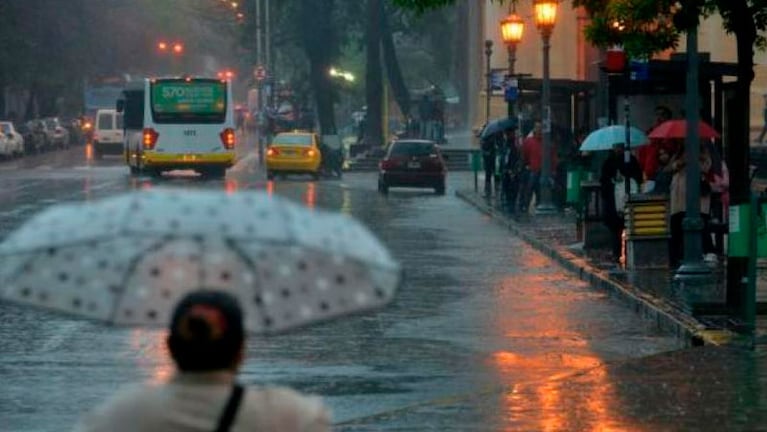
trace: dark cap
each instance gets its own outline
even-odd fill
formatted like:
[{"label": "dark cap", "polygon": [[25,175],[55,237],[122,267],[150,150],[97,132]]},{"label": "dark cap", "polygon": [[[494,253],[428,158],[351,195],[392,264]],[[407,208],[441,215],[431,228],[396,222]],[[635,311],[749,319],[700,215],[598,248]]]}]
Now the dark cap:
[{"label": "dark cap", "polygon": [[244,338],[243,315],[238,300],[230,294],[223,291],[213,290],[199,290],[186,295],[177,305],[172,317],[168,342],[172,357],[182,371],[210,371],[232,368],[238,358]]}]

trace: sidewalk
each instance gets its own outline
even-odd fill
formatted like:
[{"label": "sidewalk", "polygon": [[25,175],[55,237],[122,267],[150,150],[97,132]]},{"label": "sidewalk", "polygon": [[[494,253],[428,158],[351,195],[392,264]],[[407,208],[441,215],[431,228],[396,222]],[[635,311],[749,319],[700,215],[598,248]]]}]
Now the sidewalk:
[{"label": "sidewalk", "polygon": [[[512,234],[524,240],[535,248],[598,289],[603,290],[626,304],[632,310],[654,323],[661,330],[675,335],[691,346],[704,345],[721,345],[730,343],[749,344],[747,340],[729,329],[733,324],[727,317],[719,316],[694,317],[687,312],[682,301],[676,296],[672,286],[673,271],[669,270],[654,270],[630,271],[615,268],[610,261],[610,252],[606,249],[584,250],[578,245],[576,216],[572,211],[544,217],[528,214],[511,217],[503,210],[496,198],[486,198],[472,189],[456,190],[456,195],[509,229]],[[724,289],[724,272],[720,265],[713,273],[718,289]],[[767,334],[767,321],[759,321],[757,336]]]}]

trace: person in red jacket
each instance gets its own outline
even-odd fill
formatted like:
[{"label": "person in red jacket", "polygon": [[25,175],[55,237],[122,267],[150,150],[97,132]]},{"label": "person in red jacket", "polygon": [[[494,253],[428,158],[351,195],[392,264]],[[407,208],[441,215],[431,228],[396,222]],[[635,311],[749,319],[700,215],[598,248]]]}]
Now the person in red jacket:
[{"label": "person in red jacket", "polygon": [[[668,146],[667,140],[659,139],[650,139],[650,143],[637,149],[637,158],[642,169],[643,175],[645,181],[654,179],[658,169],[658,151],[661,146]],[[671,120],[672,116],[671,110],[667,106],[660,105],[655,108],[656,121],[653,126],[647,131],[648,135],[657,127],[666,121]]]},{"label": "person in red jacket", "polygon": [[[520,197],[520,208],[524,214],[527,210],[534,193],[537,202],[540,202],[540,183],[542,164],[543,151],[542,132],[542,123],[536,120],[532,133],[522,142],[522,157],[525,165],[527,181]],[[555,147],[552,142],[550,157],[550,176],[554,175],[557,164],[557,156]]]}]

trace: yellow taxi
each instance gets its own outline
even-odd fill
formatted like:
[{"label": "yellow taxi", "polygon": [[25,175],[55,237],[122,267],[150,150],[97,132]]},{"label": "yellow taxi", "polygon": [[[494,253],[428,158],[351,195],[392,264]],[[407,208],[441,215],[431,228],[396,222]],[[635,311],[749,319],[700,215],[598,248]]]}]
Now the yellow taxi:
[{"label": "yellow taxi", "polygon": [[295,131],[277,134],[267,148],[265,162],[267,177],[271,181],[277,173],[281,175],[290,174],[310,174],[315,180],[319,178],[322,155],[319,148],[319,139],[316,133]]}]

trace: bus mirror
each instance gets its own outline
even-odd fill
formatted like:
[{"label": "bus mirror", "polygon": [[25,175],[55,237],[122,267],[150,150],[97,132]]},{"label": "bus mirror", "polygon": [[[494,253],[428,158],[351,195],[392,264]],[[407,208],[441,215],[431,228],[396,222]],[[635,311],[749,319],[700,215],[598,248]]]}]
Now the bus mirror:
[{"label": "bus mirror", "polygon": [[121,99],[118,99],[116,103],[116,110],[118,113],[122,113],[124,111],[125,105],[125,100]]}]

